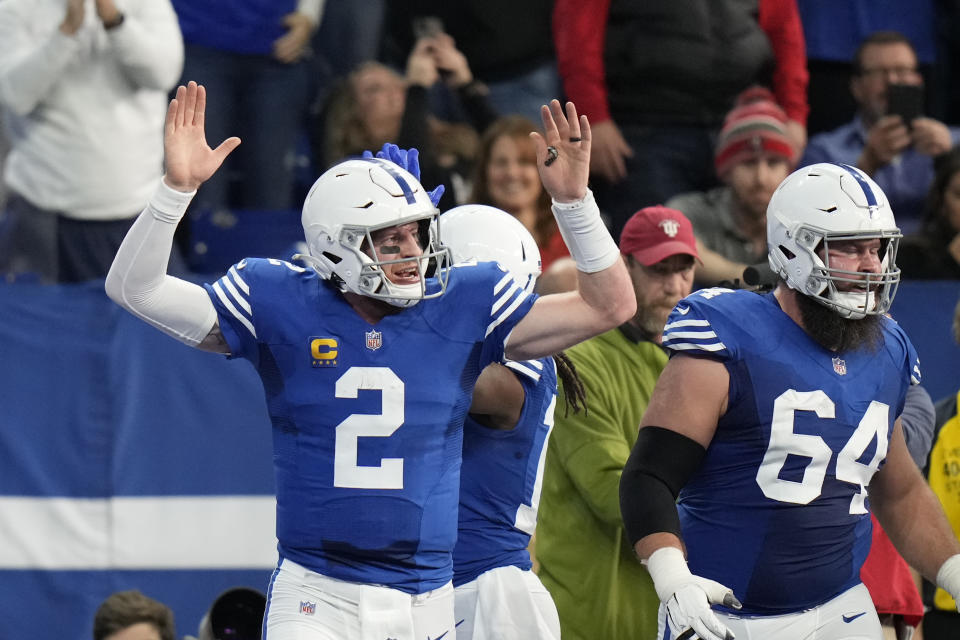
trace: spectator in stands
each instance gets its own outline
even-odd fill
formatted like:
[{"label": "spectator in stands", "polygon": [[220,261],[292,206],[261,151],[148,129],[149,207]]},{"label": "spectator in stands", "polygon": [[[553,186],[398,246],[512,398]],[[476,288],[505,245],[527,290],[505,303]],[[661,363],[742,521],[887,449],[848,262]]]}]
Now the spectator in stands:
[{"label": "spectator in stands", "polygon": [[940,51],[936,38],[937,22],[935,4],[948,4],[931,0],[914,0],[908,4],[900,0],[847,0],[843,2],[829,2],[822,0],[797,0],[806,47],[807,67],[809,71],[808,99],[810,111],[807,125],[809,136],[834,129],[848,122],[854,117],[857,106],[849,90],[853,59],[857,49],[866,37],[875,32],[896,29],[916,45],[921,70],[927,78],[940,74],[939,65],[934,66]]},{"label": "spectator in stands", "polygon": [[863,41],[856,53],[850,88],[858,107],[857,116],[849,123],[832,131],[813,136],[800,162],[800,166],[821,162],[835,162],[855,165],[872,177],[888,197],[902,231],[913,232],[919,227],[923,201],[934,177],[933,158],[947,152],[960,138],[960,129],[952,128],[933,118],[921,116],[906,122],[889,108],[888,89],[892,84],[923,86],[923,78],[918,70],[916,52],[911,42],[897,31],[876,32]]},{"label": "spectator in stands", "polygon": [[207,107],[209,135],[222,140],[236,133],[244,142],[228,163],[228,167],[208,181],[197,196],[194,206],[204,208],[288,209],[292,208],[296,144],[306,125],[307,109],[314,93],[313,68],[308,62],[310,39],[320,20],[323,0],[204,0],[173,0],[187,47],[182,81],[195,80],[208,88],[211,100]]},{"label": "spectator in stands", "polygon": [[705,190],[715,183],[712,160],[714,136],[738,94],[754,83],[769,84],[789,117],[787,128],[798,149],[805,143],[806,97],[806,73],[803,37],[795,0],[720,0],[692,3],[659,0],[556,0],[553,26],[560,73],[566,93],[594,124],[592,172],[596,197],[601,209],[610,215],[614,237],[637,207],[662,203],[678,193]]},{"label": "spectator in stands", "polygon": [[[472,169],[479,134],[496,116],[486,99],[481,85],[474,80],[466,59],[446,33],[418,40],[408,58],[405,77],[379,62],[367,62],[351,73],[342,89],[335,92],[322,123],[323,132],[314,132],[314,141],[322,141],[323,149],[315,154],[324,157],[324,166],[328,166],[368,149],[379,148],[388,141],[404,148],[417,148],[420,152],[421,176],[425,184],[444,184],[449,186],[439,206],[444,210],[465,199],[463,184]],[[431,115],[427,90],[442,80],[455,89],[463,106],[471,115],[472,125],[441,121]]]},{"label": "spectator in stands", "polygon": [[703,265],[697,271],[697,284],[712,286],[724,281],[732,282],[742,278],[743,271],[749,265],[766,262],[767,250],[766,210],[773,192],[794,167],[798,155],[786,128],[787,116],[774,100],[772,94],[764,88],[754,87],[742,93],[736,105],[727,115],[716,144],[714,155],[715,170],[723,184],[708,191],[677,195],[666,202],[666,206],[682,211],[692,221]]},{"label": "spectator in stands", "polygon": [[10,151],[3,174],[9,197],[0,225],[0,271],[11,277],[31,273],[48,282],[74,282],[104,277],[124,235],[157,186],[162,170],[162,135],[167,93],[180,75],[184,48],[170,0],[132,0],[115,4],[114,0],[4,0],[0,5],[0,102],[8,118]]},{"label": "spectator in stands", "polygon": [[534,238],[541,252],[542,268],[545,272],[556,258],[570,255],[560,233],[551,210],[551,199],[539,180],[534,144],[529,135],[531,131],[539,129],[533,122],[522,116],[513,115],[500,118],[486,130],[481,141],[474,172],[471,202],[494,206],[510,213],[521,221]]},{"label": "spectator in stands", "polygon": [[960,149],[954,149],[947,154],[936,159],[934,179],[928,192],[924,208],[925,213],[921,229],[915,234],[909,235],[902,241],[897,261],[906,279],[960,279]]},{"label": "spectator in stands", "polygon": [[173,611],[162,603],[146,596],[137,590],[114,592],[100,606],[95,615],[93,625],[93,640],[177,640]]},{"label": "spectator in stands", "polygon": [[403,51],[408,51],[412,33],[420,28],[423,18],[440,20],[437,24],[453,37],[458,49],[462,51],[475,75],[489,89],[489,101],[499,113],[506,115],[523,115],[538,122],[540,118],[540,107],[561,93],[551,29],[553,0],[460,0],[456,3],[445,0],[390,0],[388,10],[391,14],[387,20],[393,27],[389,36],[396,40],[395,47]]},{"label": "spectator in stands", "polygon": [[626,640],[655,638],[659,602],[647,571],[633,558],[620,513],[618,490],[621,473],[638,434],[637,426],[647,406],[654,384],[669,359],[660,339],[668,314],[681,299],[691,293],[697,252],[691,224],[681,212],[661,207],[649,207],[636,212],[624,228],[619,245],[637,297],[637,314],[623,325],[573,347],[567,352],[586,388],[586,409],[578,413],[557,412],[546,458],[537,532],[537,556],[540,563],[539,575],[556,603],[565,640]]},{"label": "spectator in stands", "polygon": [[[931,487],[939,499],[956,535],[960,540],[960,485],[957,481],[960,468],[960,393],[952,393],[935,403],[935,418],[936,430],[927,466],[927,476]],[[924,616],[922,628],[924,640],[955,640],[960,623],[956,602],[946,591],[927,583],[924,587],[924,600],[928,607]],[[954,341],[960,345],[960,302],[954,312],[952,331]]]}]

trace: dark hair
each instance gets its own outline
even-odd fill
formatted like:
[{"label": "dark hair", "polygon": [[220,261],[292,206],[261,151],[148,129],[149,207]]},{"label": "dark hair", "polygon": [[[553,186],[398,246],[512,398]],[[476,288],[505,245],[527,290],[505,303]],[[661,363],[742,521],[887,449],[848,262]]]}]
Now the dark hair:
[{"label": "dark hair", "polygon": [[95,615],[93,625],[93,640],[102,640],[137,623],[146,623],[152,625],[160,635],[161,640],[176,640],[174,618],[172,610],[162,603],[146,596],[137,590],[114,592],[100,606]]},{"label": "dark hair", "polygon": [[586,395],[585,388],[572,361],[566,353],[562,351],[553,356],[557,366],[558,379],[562,384],[565,406],[565,416],[569,414],[571,408],[577,414],[582,408],[586,414]]},{"label": "dark hair", "polygon": [[853,61],[853,73],[860,76],[864,71],[862,61],[864,51],[867,47],[877,45],[904,44],[908,46],[914,54],[914,58],[917,58],[916,51],[910,40],[905,35],[896,31],[889,30],[874,32],[862,41],[856,50]]},{"label": "dark hair", "polygon": [[950,151],[936,158],[934,162],[935,174],[927,193],[924,205],[924,215],[921,232],[934,246],[945,245],[957,234],[958,230],[952,228],[944,210],[944,195],[952,179],[960,170],[960,147],[955,147]]},{"label": "dark hair", "polygon": [[[470,202],[492,206],[498,206],[491,198],[487,173],[494,144],[503,137],[510,137],[524,145],[529,145],[529,157],[535,160],[535,147],[528,135],[533,131],[540,131],[539,127],[530,119],[519,115],[509,115],[498,118],[486,129],[480,141],[479,149],[474,166],[473,184]],[[530,230],[539,246],[543,246],[552,236],[556,228],[556,223],[551,210],[551,198],[546,189],[542,189],[537,203],[538,217],[536,228]]]}]

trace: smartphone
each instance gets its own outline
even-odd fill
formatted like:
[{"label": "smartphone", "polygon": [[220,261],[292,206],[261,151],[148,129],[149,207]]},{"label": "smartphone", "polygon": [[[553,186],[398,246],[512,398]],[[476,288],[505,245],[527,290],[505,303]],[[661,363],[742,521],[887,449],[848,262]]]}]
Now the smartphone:
[{"label": "smartphone", "polygon": [[412,23],[412,28],[413,34],[416,40],[424,38],[430,38],[444,32],[444,26],[442,21],[439,17],[433,16],[423,16],[413,18]]},{"label": "smartphone", "polygon": [[887,88],[887,115],[899,115],[907,126],[915,119],[924,115],[924,89],[922,85],[891,84]]}]

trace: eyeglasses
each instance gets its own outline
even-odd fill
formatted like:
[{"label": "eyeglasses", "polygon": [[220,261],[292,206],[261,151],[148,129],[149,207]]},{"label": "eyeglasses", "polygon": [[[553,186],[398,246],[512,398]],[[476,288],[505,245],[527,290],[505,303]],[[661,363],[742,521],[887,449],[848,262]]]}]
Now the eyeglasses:
[{"label": "eyeglasses", "polygon": [[880,67],[869,69],[861,69],[860,75],[867,78],[874,79],[882,77],[896,81],[911,80],[915,79],[918,75],[918,70],[914,67],[893,67],[889,68]]}]

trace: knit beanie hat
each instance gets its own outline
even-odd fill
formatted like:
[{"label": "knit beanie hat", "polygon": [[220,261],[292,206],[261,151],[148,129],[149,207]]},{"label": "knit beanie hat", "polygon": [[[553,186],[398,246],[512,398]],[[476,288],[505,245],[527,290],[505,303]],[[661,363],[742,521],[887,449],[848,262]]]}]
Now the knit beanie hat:
[{"label": "knit beanie hat", "polygon": [[787,135],[786,126],[787,116],[775,101],[774,97],[770,91],[762,87],[751,87],[741,93],[734,108],[727,115],[715,146],[715,165],[717,176],[721,177],[734,165],[764,153],[774,154],[785,158],[792,169],[797,159],[797,152]]}]

